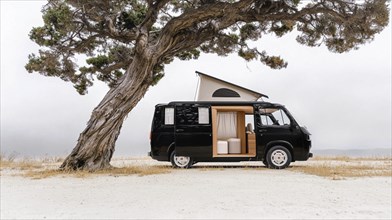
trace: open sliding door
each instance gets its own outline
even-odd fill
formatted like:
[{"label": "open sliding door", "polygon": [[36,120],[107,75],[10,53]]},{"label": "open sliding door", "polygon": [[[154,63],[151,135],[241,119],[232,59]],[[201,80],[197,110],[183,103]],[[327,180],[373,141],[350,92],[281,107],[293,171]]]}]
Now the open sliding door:
[{"label": "open sliding door", "polygon": [[[253,106],[211,106],[212,124],[212,151],[213,157],[256,157],[256,145],[254,135],[246,132],[245,117],[246,114],[254,114],[254,110]],[[241,148],[240,153],[236,153],[218,154],[218,141],[226,142],[226,140],[228,144],[229,139],[239,139],[240,147]]]}]

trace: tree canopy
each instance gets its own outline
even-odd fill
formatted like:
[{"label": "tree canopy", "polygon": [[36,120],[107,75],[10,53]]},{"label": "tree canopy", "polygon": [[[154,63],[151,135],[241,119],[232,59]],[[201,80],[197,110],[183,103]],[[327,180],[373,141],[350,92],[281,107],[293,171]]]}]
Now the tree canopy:
[{"label": "tree canopy", "polygon": [[[257,60],[274,69],[286,67],[288,63],[279,56],[272,56],[260,48],[250,46],[251,42],[259,40],[263,35],[272,34],[280,37],[294,30],[298,31],[297,42],[311,47],[325,44],[330,51],[340,53],[355,49],[360,45],[370,41],[388,24],[389,10],[386,0],[368,0],[364,1],[342,0],[320,0],[316,1],[284,0],[222,0],[146,0],[142,1],[132,0],[104,0],[100,1],[80,0],[49,0],[42,10],[44,24],[31,30],[29,37],[41,47],[38,53],[29,55],[29,60],[25,67],[30,72],[37,72],[46,76],[54,76],[73,83],[79,94],[86,94],[88,87],[93,85],[95,79],[102,81],[113,87],[126,72],[138,50],[136,44],[142,44],[149,48],[158,57],[153,69],[150,85],[155,85],[164,74],[164,66],[170,63],[176,58],[183,60],[196,59],[203,53],[213,53],[223,57],[234,52],[247,61]],[[78,61],[85,60],[84,65],[78,66]]]}]

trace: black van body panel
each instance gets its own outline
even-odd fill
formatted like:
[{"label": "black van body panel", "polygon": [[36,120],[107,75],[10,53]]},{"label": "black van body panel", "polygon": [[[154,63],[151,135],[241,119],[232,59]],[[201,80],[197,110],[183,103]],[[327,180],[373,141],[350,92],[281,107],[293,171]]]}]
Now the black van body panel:
[{"label": "black van body panel", "polygon": [[164,106],[160,105],[157,105],[155,111],[153,118],[153,122],[150,135],[151,155],[154,155],[154,159],[161,161],[168,161],[170,156],[169,147],[174,145],[175,141],[174,129],[174,125],[164,125],[162,118],[164,118]]},{"label": "black van body panel", "polygon": [[[151,151],[149,155],[154,159],[161,161],[169,161],[171,152],[175,149],[177,156],[190,156],[194,161],[201,162],[230,162],[249,161],[264,160],[265,156],[270,148],[274,146],[279,145],[286,147],[292,153],[292,161],[301,160],[307,160],[311,154],[309,152],[311,147],[310,134],[305,128],[299,126],[290,113],[282,105],[265,102],[190,102],[171,102],[168,104],[158,104],[155,109],[151,131]],[[255,115],[254,130],[256,134],[256,157],[212,157],[212,129],[211,106],[254,106]],[[286,113],[290,120],[290,125],[278,126],[270,125],[268,126],[262,125],[260,118],[256,113],[259,109],[264,107],[271,108],[280,108]],[[198,124],[198,107],[209,108],[209,124]],[[164,125],[165,111],[167,107],[174,108],[174,125]]]},{"label": "black van body panel", "polygon": [[[211,112],[210,105],[192,104],[177,104],[175,110],[175,144],[176,154],[179,156],[191,156],[195,159],[202,160],[212,157],[212,135],[211,116]],[[209,124],[199,124],[198,119],[198,107],[204,107],[209,109]]]}]

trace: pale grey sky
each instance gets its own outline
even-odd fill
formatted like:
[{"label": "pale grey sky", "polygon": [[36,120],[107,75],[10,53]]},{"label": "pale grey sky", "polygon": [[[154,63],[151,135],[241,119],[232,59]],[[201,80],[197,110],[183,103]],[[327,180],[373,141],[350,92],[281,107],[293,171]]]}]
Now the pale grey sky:
[{"label": "pale grey sky", "polygon": [[[176,61],[166,67],[166,75],[157,86],[151,87],[145,96],[127,118],[117,143],[115,155],[145,155],[149,150],[149,134],[154,106],[158,103],[163,103],[175,100],[193,100],[197,84],[196,70],[203,72],[250,89],[269,95],[268,101],[284,104],[296,118],[299,123],[308,127],[312,135],[314,149],[391,148],[391,24],[371,43],[361,46],[359,50],[343,54],[335,54],[328,51],[325,47],[311,48],[299,45],[295,40],[296,32],[280,38],[265,36],[255,44],[261,49],[265,49],[271,54],[280,55],[289,62],[288,68],[281,70],[272,70],[257,62],[247,63],[234,55],[226,57],[218,57],[214,55],[203,55],[196,61]],[[79,134],[84,128],[92,110],[109,90],[103,83],[95,82],[88,95],[82,96],[78,95],[71,84],[56,78],[50,78],[35,74],[28,74],[24,68],[28,54],[38,51],[37,45],[28,39],[28,34],[32,27],[42,25],[40,10],[45,1],[1,1],[1,151],[5,153],[16,152],[22,155],[64,155],[70,152],[75,145]]]}]

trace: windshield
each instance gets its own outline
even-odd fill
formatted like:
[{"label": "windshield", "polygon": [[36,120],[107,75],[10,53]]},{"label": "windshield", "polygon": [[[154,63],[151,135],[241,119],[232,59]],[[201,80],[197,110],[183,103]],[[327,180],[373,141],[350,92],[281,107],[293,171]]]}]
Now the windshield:
[{"label": "windshield", "polygon": [[290,125],[291,123],[291,121],[289,117],[283,109],[279,108],[260,108],[259,111],[261,125],[266,126],[279,126]]}]

